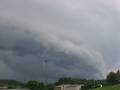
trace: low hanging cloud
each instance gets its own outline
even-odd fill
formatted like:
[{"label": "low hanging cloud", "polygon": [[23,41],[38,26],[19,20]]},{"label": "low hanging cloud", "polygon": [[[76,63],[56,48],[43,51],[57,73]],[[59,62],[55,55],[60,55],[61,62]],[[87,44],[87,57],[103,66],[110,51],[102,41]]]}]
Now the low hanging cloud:
[{"label": "low hanging cloud", "polygon": [[[53,80],[63,76],[63,75],[68,76],[75,77],[94,78],[92,77],[98,78],[103,77],[104,74],[102,69],[104,69],[105,66],[104,63],[102,56],[97,52],[86,48],[81,45],[76,44],[71,41],[66,39],[65,41],[60,39],[60,38],[47,35],[47,33],[41,33],[40,37],[39,35],[38,37],[34,34],[26,30],[22,30],[18,27],[13,26],[1,25],[0,36],[1,40],[0,38],[1,45],[0,43],[0,60],[5,63],[6,66],[14,72],[16,73],[20,73],[22,77],[23,75],[29,79],[33,78],[36,79],[42,80],[43,79],[51,79]],[[99,67],[97,66],[102,66],[102,68],[97,68]],[[43,36],[46,35],[48,36]],[[53,74],[54,72],[54,76]]]},{"label": "low hanging cloud", "polygon": [[[119,27],[118,23],[120,22],[119,17],[119,9],[117,6],[116,1],[106,1],[90,0],[92,1],[87,0],[83,1],[84,0],[64,0],[58,1],[54,0],[48,1],[50,0],[10,0],[12,1],[6,0],[1,0],[0,3],[0,61],[1,67],[5,67],[0,70],[2,74],[1,74],[0,78],[12,78],[20,80],[24,78],[29,79],[35,79],[43,81],[54,81],[60,77],[65,76],[75,77],[92,78],[100,79],[104,78],[108,71],[112,69],[112,68],[117,69],[120,63],[119,60],[119,54],[120,50],[119,45],[120,45],[119,40]],[[12,76],[3,76],[8,73]],[[113,60],[116,62],[113,64]]]}]

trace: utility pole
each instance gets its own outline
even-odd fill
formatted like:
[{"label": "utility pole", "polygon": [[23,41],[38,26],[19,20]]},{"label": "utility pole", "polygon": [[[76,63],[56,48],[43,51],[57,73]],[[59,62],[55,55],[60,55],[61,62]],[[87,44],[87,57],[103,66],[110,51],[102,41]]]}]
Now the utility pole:
[{"label": "utility pole", "polygon": [[48,60],[47,56],[48,58],[48,56],[46,51],[43,51],[43,53],[41,57],[42,61],[41,60],[42,64],[42,73],[44,74],[41,74],[45,76],[44,77],[43,82],[47,84],[48,80],[47,82],[47,71],[46,67],[48,62],[47,58]]},{"label": "utility pole", "polygon": [[47,75],[47,71],[46,67],[48,62],[48,60],[44,60],[44,71],[45,77],[45,81],[46,85],[48,82],[47,78],[48,80]]},{"label": "utility pole", "polygon": [[64,90],[64,74],[63,76],[63,90]]}]

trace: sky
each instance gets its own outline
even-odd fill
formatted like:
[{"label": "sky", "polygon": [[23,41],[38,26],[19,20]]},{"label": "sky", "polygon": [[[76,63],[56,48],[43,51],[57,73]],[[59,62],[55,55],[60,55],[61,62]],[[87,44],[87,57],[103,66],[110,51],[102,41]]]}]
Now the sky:
[{"label": "sky", "polygon": [[32,79],[39,80],[45,82],[54,82],[59,78],[63,76],[68,77],[85,78],[90,79],[94,78],[95,79],[104,79],[109,71],[114,71],[120,68],[120,29],[120,1],[118,0],[0,0],[0,79],[7,79],[28,80]]}]

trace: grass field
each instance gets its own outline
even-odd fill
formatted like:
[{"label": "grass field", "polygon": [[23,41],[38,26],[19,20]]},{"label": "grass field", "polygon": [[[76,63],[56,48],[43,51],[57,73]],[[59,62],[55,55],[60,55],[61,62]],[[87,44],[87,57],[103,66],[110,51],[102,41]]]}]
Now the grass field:
[{"label": "grass field", "polygon": [[102,88],[92,89],[93,90],[120,90],[120,85],[115,85],[113,86],[107,86]]}]

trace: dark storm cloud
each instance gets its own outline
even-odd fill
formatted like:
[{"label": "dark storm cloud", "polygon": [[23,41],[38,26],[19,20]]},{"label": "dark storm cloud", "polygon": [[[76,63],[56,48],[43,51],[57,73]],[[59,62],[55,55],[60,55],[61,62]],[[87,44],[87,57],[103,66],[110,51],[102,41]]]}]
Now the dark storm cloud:
[{"label": "dark storm cloud", "polygon": [[[27,31],[28,30],[23,30],[18,27],[14,26],[9,26],[4,24],[2,25],[1,23],[0,28],[0,43],[0,60],[10,69],[15,73],[21,74],[21,77],[17,78],[19,79],[23,77],[22,75],[24,75],[24,77],[42,80],[43,79],[51,79],[53,80],[58,78],[62,76],[62,75],[74,77],[83,77],[92,78],[93,76],[97,78],[102,76],[97,75],[93,75],[91,76],[88,74],[98,74],[102,75],[102,74],[98,68],[93,66],[92,62],[91,64],[86,62],[87,61],[91,59],[91,57],[85,52],[83,52],[87,55],[85,57],[84,54],[79,56],[75,54],[74,54],[70,51],[68,51],[72,53],[65,53],[65,51],[51,47],[45,46],[40,42],[39,42],[34,38],[36,38],[35,34],[32,33]],[[17,75],[16,77],[18,77]]]},{"label": "dark storm cloud", "polygon": [[[119,16],[120,12],[119,1],[117,0],[103,1],[105,0],[90,0],[92,1],[86,0],[49,0],[1,0],[0,3],[0,55],[1,67],[5,67],[1,71],[7,71],[2,74],[1,78],[4,77],[4,73],[9,73],[19,79],[23,78],[24,76],[30,78],[42,80],[47,79],[51,81],[56,79],[64,75],[67,76],[77,77],[96,78],[102,78],[107,74],[106,70],[109,71],[113,67],[118,68],[119,64],[120,64],[119,59],[119,54],[120,50],[119,45],[120,45],[119,40],[120,42],[119,35],[119,26],[120,20]],[[9,75],[5,77],[10,77]],[[115,60],[115,63],[112,61]]]}]

